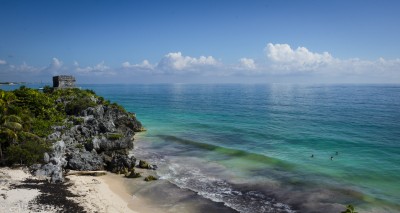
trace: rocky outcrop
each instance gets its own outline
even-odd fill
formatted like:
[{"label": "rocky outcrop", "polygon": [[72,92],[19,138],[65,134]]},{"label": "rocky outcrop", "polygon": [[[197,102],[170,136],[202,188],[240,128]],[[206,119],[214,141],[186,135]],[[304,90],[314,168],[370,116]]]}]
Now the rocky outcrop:
[{"label": "rocky outcrop", "polygon": [[64,141],[61,140],[56,142],[53,146],[53,151],[50,155],[46,153],[45,152],[44,160],[46,163],[46,159],[49,162],[43,165],[35,165],[33,168],[33,173],[37,176],[39,176],[50,177],[51,181],[51,182],[55,183],[64,181],[63,169],[67,164],[67,162],[65,158],[65,145]]},{"label": "rocky outcrop", "polygon": [[100,170],[107,169],[113,172],[120,172],[124,170],[130,170],[135,167],[136,158],[128,155],[133,146],[133,137],[135,133],[144,130],[141,124],[136,118],[134,114],[127,112],[119,106],[113,105],[104,105],[100,104],[94,107],[90,107],[68,118],[63,126],[59,126],[53,127],[53,133],[48,136],[48,140],[53,141],[57,141],[53,148],[53,152],[45,155],[45,164],[40,166],[36,165],[34,169],[37,175],[47,176],[51,177],[51,182],[58,182],[63,181],[63,170],[68,169],[84,171],[89,170]]},{"label": "rocky outcrop", "polygon": [[91,152],[84,150],[80,152],[75,152],[69,155],[67,159],[68,163],[67,168],[80,171],[91,171],[102,170],[104,169],[104,165],[103,158],[94,151],[95,152]]},{"label": "rocky outcrop", "polygon": [[[127,155],[119,154],[115,154],[112,158],[108,158],[111,161],[107,162],[107,170],[108,170],[115,173],[123,173],[126,167],[126,169],[130,170],[134,168],[136,163],[136,159],[134,156],[128,157]],[[107,156],[108,157],[105,153],[106,157],[105,157],[107,160]]]}]

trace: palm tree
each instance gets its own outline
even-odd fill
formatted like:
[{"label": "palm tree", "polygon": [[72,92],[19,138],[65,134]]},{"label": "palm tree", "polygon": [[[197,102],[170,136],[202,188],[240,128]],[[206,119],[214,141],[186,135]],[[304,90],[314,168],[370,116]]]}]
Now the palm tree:
[{"label": "palm tree", "polygon": [[22,130],[21,120],[18,116],[12,115],[6,115],[2,114],[0,118],[0,164],[4,164],[3,146],[5,147],[4,148],[14,143],[18,140],[18,131]]}]

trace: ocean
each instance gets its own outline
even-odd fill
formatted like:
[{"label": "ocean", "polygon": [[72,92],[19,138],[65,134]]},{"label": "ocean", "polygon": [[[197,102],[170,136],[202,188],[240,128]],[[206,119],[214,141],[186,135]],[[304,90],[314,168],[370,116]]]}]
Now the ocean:
[{"label": "ocean", "polygon": [[124,106],[128,111],[133,112],[146,128],[146,132],[137,134],[135,144],[136,157],[146,159],[158,165],[157,174],[164,180],[182,189],[193,191],[199,196],[217,203],[221,203],[234,210],[245,213],[268,212],[340,212],[344,205],[353,204],[359,212],[400,212],[400,85],[365,85],[262,84],[257,85],[235,84],[212,84],[208,85],[174,84],[162,84],[158,85],[80,85],[84,88],[92,89],[99,95]]},{"label": "ocean", "polygon": [[204,197],[216,202],[220,202],[240,212],[295,212],[322,211],[322,209],[337,209],[339,204],[351,204],[364,211],[379,212],[400,212],[400,85],[298,85],[286,84],[252,85],[228,84],[214,85],[164,84],[162,85],[84,85],[111,101],[119,103],[129,111],[134,112],[148,131],[139,135],[136,144],[139,155],[159,165],[158,176],[182,188],[191,190]]}]

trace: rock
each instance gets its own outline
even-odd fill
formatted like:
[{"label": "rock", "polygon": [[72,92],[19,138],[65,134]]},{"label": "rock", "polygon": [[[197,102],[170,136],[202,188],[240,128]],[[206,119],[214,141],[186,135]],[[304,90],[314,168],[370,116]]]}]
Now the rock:
[{"label": "rock", "polygon": [[115,125],[112,121],[108,120],[109,121],[100,121],[98,125],[98,127],[101,133],[112,132],[113,132],[117,129],[115,129]]},{"label": "rock", "polygon": [[131,171],[126,174],[125,175],[126,178],[136,178],[141,177],[141,174],[134,171],[136,170],[133,168],[132,167]]},{"label": "rock", "polygon": [[41,168],[37,169],[35,173],[36,176],[46,176],[52,178],[49,180],[53,183],[62,182],[64,181],[63,172],[63,168],[66,166],[67,162],[65,159],[65,144],[63,140],[56,142],[53,146],[53,151],[49,157],[49,161],[48,163],[41,166]]},{"label": "rock", "polygon": [[50,157],[48,153],[46,153],[48,152],[44,153],[44,158],[43,159],[44,163],[49,163]]},{"label": "rock", "polygon": [[110,162],[106,162],[107,166],[107,169],[112,172],[116,173],[121,172],[119,173],[124,172],[125,167],[126,168],[129,170],[133,169],[136,163],[136,158],[132,156],[131,157],[125,156],[127,155],[115,154],[112,158]]},{"label": "rock", "polygon": [[61,132],[57,131],[51,134],[46,138],[49,140],[54,141],[59,139],[61,135]]},{"label": "rock", "polygon": [[100,156],[95,152],[89,152],[85,150],[80,152],[75,152],[69,155],[67,168],[69,169],[81,171],[88,171],[86,170],[92,171],[103,170],[104,168],[103,162],[103,158]]},{"label": "rock", "polygon": [[153,166],[148,163],[147,161],[141,160],[140,159],[138,167],[140,168],[147,169],[153,169]]},{"label": "rock", "polygon": [[[136,158],[129,156],[129,152],[133,147],[133,137],[136,132],[143,130],[142,124],[137,120],[135,115],[126,111],[120,107],[112,104],[106,105],[98,105],[93,107],[89,107],[68,118],[62,126],[56,126],[52,127],[54,132],[47,137],[51,141],[60,140],[53,147],[53,151],[44,156],[45,164],[35,167],[35,174],[50,177],[52,182],[60,182],[64,180],[63,173],[63,169],[70,169],[83,171],[88,170],[101,170],[105,168],[110,171],[124,173],[131,177],[141,175],[131,170],[135,167],[136,162]],[[151,165],[144,161],[142,161],[140,168],[155,169],[156,165]],[[65,105],[71,100],[68,99],[59,99],[58,102]],[[93,96],[90,101],[97,103],[102,103]]]},{"label": "rock", "polygon": [[115,140],[110,140],[103,136],[100,140],[101,141],[99,145],[100,149],[100,150],[105,151],[124,150],[128,150],[133,148],[133,140],[132,142],[131,138],[125,137]]},{"label": "rock", "polygon": [[144,179],[146,182],[152,181],[157,180],[159,179],[151,175],[150,175],[148,176]]}]

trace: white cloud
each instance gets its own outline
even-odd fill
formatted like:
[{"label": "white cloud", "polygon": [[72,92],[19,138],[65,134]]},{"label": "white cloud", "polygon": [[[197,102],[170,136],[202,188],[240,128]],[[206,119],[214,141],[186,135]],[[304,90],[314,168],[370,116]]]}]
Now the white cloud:
[{"label": "white cloud", "polygon": [[98,74],[115,74],[111,69],[110,67],[106,66],[104,61],[100,62],[100,63],[93,66],[80,67],[78,62],[74,61],[75,71],[81,74],[87,74],[91,73]]},{"label": "white cloud", "polygon": [[122,67],[125,68],[129,69],[130,68],[146,69],[150,70],[154,69],[155,65],[152,65],[148,60],[144,60],[142,63],[138,64],[130,64],[130,62],[126,62],[122,63]]},{"label": "white cloud", "polygon": [[9,65],[10,71],[16,72],[27,73],[37,73],[44,69],[45,68],[39,68],[28,65],[26,62],[24,62],[20,65]]},{"label": "white cloud", "polygon": [[268,43],[265,49],[268,58],[273,64],[273,69],[292,70],[300,71],[309,70],[317,70],[322,66],[329,64],[335,60],[328,52],[318,53],[314,53],[310,51],[304,47],[298,47],[297,49],[293,49],[287,44],[276,44]]},{"label": "white cloud", "polygon": [[[188,77],[190,81],[196,82],[197,77],[202,77],[210,79],[223,79],[221,77],[242,79],[242,76],[257,79],[264,77],[268,79],[290,79],[295,82],[299,79],[307,80],[314,79],[312,82],[319,82],[321,78],[329,82],[395,82],[400,83],[400,59],[389,59],[381,58],[374,60],[365,60],[357,58],[339,59],[326,52],[319,53],[310,51],[305,47],[292,48],[287,44],[275,44],[269,43],[265,48],[265,52],[267,56],[264,60],[244,57],[239,59],[236,63],[229,64],[225,64],[211,56],[204,56],[196,57],[186,56],[179,52],[172,52],[163,56],[158,63],[151,64],[147,59],[137,63],[123,62],[119,67],[115,68],[107,66],[104,61],[91,66],[81,66],[76,60],[70,65],[73,69],[69,69],[59,58],[52,58],[50,63],[45,67],[31,66],[24,62],[18,65],[8,62],[4,60],[0,60],[0,70],[1,79],[9,78],[20,79],[25,78],[26,82],[30,79],[43,79],[54,74],[65,72],[79,76],[90,78],[96,76],[100,79],[107,75],[116,81],[128,81],[129,77],[133,75],[146,76],[149,78],[157,78],[161,81],[167,77],[184,82]],[[119,75],[114,75],[118,72]]]},{"label": "white cloud", "polygon": [[49,67],[53,69],[60,69],[62,67],[63,63],[63,62],[56,58],[52,58],[52,61]]},{"label": "white cloud", "polygon": [[49,73],[53,75],[55,75],[59,74],[59,71],[64,70],[65,70],[65,67],[63,67],[63,62],[60,60],[54,57],[49,65],[41,70],[41,72],[44,72]]},{"label": "white cloud", "polygon": [[239,68],[251,70],[253,70],[257,68],[255,63],[254,59],[246,58],[242,58],[240,59],[239,60],[239,64],[240,62]]},{"label": "white cloud", "polygon": [[218,61],[216,60],[211,56],[200,56],[199,58],[195,58],[187,56],[183,56],[181,52],[177,52],[173,53],[169,53],[162,58],[157,67],[164,70],[180,71],[184,70],[186,71],[197,70],[201,68],[202,67],[214,66],[218,65]]}]

